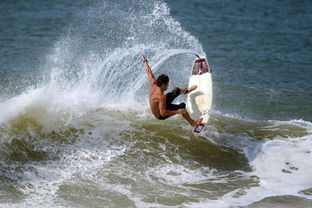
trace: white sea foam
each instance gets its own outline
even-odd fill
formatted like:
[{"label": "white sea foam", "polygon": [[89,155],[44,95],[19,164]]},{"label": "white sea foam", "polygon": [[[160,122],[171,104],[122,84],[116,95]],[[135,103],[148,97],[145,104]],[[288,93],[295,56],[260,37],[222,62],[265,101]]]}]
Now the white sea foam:
[{"label": "white sea foam", "polygon": [[94,130],[94,135],[88,138],[87,136],[81,135],[79,140],[74,143],[76,144],[67,145],[51,146],[51,144],[45,140],[42,141],[36,144],[38,150],[43,150],[51,152],[57,151],[62,153],[60,160],[54,161],[49,160],[43,163],[35,162],[35,161],[31,163],[31,168],[25,171],[23,171],[21,176],[23,189],[21,190],[27,197],[22,204],[1,204],[0,206],[9,207],[22,207],[26,206],[37,207],[47,206],[52,207],[65,207],[62,205],[55,204],[55,200],[57,200],[60,187],[73,178],[93,179],[98,169],[102,169],[105,168],[105,164],[115,157],[124,153],[126,147],[113,145],[102,138],[103,134]]},{"label": "white sea foam", "polygon": [[[189,205],[192,207],[218,207],[222,208],[228,207],[245,206],[265,198],[273,196],[288,195],[303,197],[308,199],[312,199],[312,195],[307,195],[300,191],[312,188],[311,173],[312,175],[312,136],[311,131],[312,127],[312,123],[301,120],[293,120],[289,121],[270,121],[272,127],[286,124],[305,128],[308,135],[300,137],[288,137],[284,138],[280,137],[259,141],[257,141],[247,137],[240,137],[237,139],[226,144],[242,150],[245,154],[253,171],[244,174],[251,176],[257,176],[259,179],[259,185],[255,187],[237,189],[224,195],[217,200],[203,200],[202,203],[193,203]],[[233,136],[228,138],[235,139]]]},{"label": "white sea foam", "polygon": [[206,179],[209,178],[213,177],[213,173],[216,171],[207,167],[204,167],[199,169],[195,169],[193,170],[181,165],[177,165],[177,164],[172,165],[166,164],[168,165],[164,165],[157,167],[156,167],[148,171],[147,175],[152,175],[159,178],[159,180],[163,180],[166,184],[177,186],[181,186],[186,183],[191,184],[197,183]]}]

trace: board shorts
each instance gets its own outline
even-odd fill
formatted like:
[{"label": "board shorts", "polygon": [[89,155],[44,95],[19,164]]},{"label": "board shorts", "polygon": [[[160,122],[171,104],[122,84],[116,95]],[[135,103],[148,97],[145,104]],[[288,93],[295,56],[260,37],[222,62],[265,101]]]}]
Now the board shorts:
[{"label": "board shorts", "polygon": [[[186,108],[186,104],[185,103],[181,103],[177,105],[178,104],[172,104],[172,103],[176,97],[178,97],[180,95],[181,89],[179,88],[174,88],[172,91],[166,94],[166,110],[175,111],[179,109],[184,109]],[[161,114],[157,119],[164,120],[168,118],[172,116],[161,116]]]}]

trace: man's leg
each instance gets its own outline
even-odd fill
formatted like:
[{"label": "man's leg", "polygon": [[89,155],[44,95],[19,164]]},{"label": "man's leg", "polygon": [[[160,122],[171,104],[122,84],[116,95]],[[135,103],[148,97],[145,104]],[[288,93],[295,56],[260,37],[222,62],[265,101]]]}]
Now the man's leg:
[{"label": "man's leg", "polygon": [[186,108],[186,107],[185,103],[180,103],[179,105],[173,104],[171,104],[167,107],[171,108],[168,110],[172,110],[185,109],[185,113],[182,113],[182,116],[188,121],[191,126],[195,126],[200,123],[201,123],[203,119],[201,118],[202,119],[193,120],[190,116],[188,112],[187,112],[185,108]]},{"label": "man's leg", "polygon": [[186,112],[181,115],[188,121],[191,126],[196,126],[196,125],[201,123],[203,119],[204,118],[200,118],[196,120],[194,120],[192,119],[187,111],[184,111]]},{"label": "man's leg", "polygon": [[[180,95],[181,91],[181,89],[179,88],[174,88],[172,91],[172,92],[166,94],[166,109],[171,110],[185,109],[186,107],[185,103],[181,103],[178,105],[172,104],[173,100]],[[201,123],[203,119],[202,118],[195,120],[192,119],[187,111],[181,115],[189,122],[189,124],[192,126],[196,126],[196,125]],[[198,87],[196,86],[191,86],[193,87],[189,88],[189,91],[192,91]]]}]

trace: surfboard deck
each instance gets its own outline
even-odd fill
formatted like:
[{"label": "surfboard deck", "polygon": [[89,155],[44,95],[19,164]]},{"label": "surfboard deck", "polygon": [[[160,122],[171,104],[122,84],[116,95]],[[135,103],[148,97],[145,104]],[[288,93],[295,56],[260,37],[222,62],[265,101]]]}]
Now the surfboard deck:
[{"label": "surfboard deck", "polygon": [[212,89],[212,78],[211,71],[206,60],[202,58],[203,59],[196,59],[189,81],[189,87],[194,85],[198,85],[196,89],[188,94],[187,101],[187,109],[192,119],[203,118],[202,124],[197,125],[193,131],[199,134],[207,123],[208,122],[212,105],[212,98],[213,94]]}]

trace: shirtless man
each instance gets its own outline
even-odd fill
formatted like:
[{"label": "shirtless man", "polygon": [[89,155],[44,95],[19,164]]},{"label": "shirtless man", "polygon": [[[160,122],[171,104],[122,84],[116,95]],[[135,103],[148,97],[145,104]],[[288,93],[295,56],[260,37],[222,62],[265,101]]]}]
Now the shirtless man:
[{"label": "shirtless man", "polygon": [[164,95],[164,91],[166,91],[168,87],[169,83],[169,76],[162,74],[156,80],[149,65],[147,60],[145,59],[144,55],[141,55],[142,60],[150,83],[151,84],[149,101],[151,110],[155,117],[161,120],[164,120],[176,114],[181,114],[188,121],[191,126],[195,126],[201,123],[203,119],[192,120],[185,108],[186,107],[185,103],[181,103],[178,105],[172,103],[175,98],[181,94],[186,94],[196,89],[198,87],[195,85],[187,89],[174,88],[172,91]]}]

